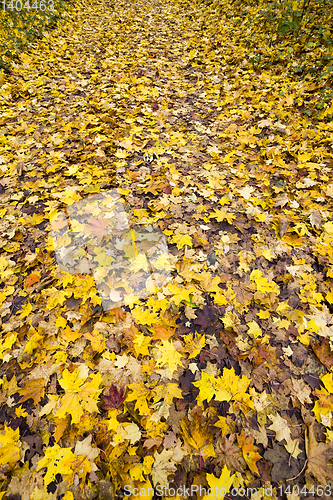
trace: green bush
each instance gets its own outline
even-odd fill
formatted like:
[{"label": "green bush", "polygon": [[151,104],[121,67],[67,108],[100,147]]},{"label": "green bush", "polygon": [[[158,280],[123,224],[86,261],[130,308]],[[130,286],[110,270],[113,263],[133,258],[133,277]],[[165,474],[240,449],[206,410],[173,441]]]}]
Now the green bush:
[{"label": "green bush", "polygon": [[332,97],[333,69],[333,0],[214,0],[212,6],[208,6],[207,0],[202,0],[209,10],[213,9],[223,25],[223,19],[227,19],[229,24],[234,27],[233,34],[234,39],[251,54],[248,59],[252,69],[258,71],[265,69],[272,68],[276,71],[287,71],[296,77],[309,78],[322,88],[320,101],[316,104],[318,111],[322,107],[331,103]]}]

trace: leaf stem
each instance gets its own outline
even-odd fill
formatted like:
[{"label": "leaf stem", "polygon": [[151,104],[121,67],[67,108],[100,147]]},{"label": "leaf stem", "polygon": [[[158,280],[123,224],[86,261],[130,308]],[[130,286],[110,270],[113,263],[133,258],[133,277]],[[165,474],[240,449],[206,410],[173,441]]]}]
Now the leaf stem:
[{"label": "leaf stem", "polygon": [[308,461],[308,460],[307,458],[302,469],[295,477],[288,479],[285,480],[289,481],[294,480],[300,476],[304,470]]}]

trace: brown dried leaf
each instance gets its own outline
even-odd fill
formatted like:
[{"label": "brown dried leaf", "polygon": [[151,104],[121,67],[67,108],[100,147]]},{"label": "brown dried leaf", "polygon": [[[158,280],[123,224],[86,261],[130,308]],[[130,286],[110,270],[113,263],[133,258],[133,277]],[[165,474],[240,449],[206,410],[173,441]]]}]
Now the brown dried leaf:
[{"label": "brown dried leaf", "polygon": [[312,475],[318,480],[319,484],[326,484],[328,479],[333,480],[333,464],[331,461],[333,457],[333,442],[324,443],[322,442],[318,443],[316,440],[313,425],[311,424],[306,431],[305,447],[308,461],[305,476],[308,482],[310,476]]}]

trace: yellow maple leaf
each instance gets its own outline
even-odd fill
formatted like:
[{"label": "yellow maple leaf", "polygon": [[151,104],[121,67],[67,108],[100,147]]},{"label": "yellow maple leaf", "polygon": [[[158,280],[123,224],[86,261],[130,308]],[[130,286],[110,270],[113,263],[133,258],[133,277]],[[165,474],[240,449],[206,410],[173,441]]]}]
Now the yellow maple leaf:
[{"label": "yellow maple leaf", "polygon": [[169,143],[172,144],[176,144],[179,146],[185,145],[187,142],[187,140],[186,140],[181,132],[173,132],[170,134],[170,138]]},{"label": "yellow maple leaf", "polygon": [[136,382],[128,385],[128,387],[132,392],[128,393],[126,398],[126,402],[135,401],[135,409],[139,409],[140,415],[149,415],[154,411],[149,408],[147,402],[150,397],[150,390],[146,387],[142,381],[139,382]]},{"label": "yellow maple leaf", "polygon": [[[67,491],[63,497],[62,500],[74,500],[74,497],[72,492],[68,491]],[[35,489],[34,491],[36,491]]]},{"label": "yellow maple leaf", "polygon": [[279,328],[284,328],[285,330],[289,330],[288,329],[291,323],[289,320],[285,319],[281,320],[280,320],[278,324],[279,324]]},{"label": "yellow maple leaf", "polygon": [[110,431],[112,430],[117,431],[118,427],[119,427],[119,423],[117,419],[117,416],[120,415],[121,412],[117,409],[109,409],[108,412],[109,421],[108,422],[108,430]]},{"label": "yellow maple leaf", "polygon": [[[97,405],[97,398],[102,389],[98,389],[103,377],[99,371],[99,373],[90,375],[91,381],[85,382],[88,373],[83,369],[80,374],[80,368],[75,369],[72,373],[66,368],[63,373],[63,378],[59,380],[59,383],[65,391],[65,395],[61,399],[60,403],[61,405],[56,414],[56,418],[65,418],[66,414],[71,415],[72,419],[72,423],[79,423],[81,418],[85,411],[90,413],[95,412],[99,412]],[[83,377],[79,376],[82,372]]]},{"label": "yellow maple leaf", "polygon": [[219,222],[226,220],[230,225],[236,217],[234,214],[230,213],[227,212],[221,209],[222,210],[219,210],[215,209],[215,213],[209,215],[210,218],[214,218]]},{"label": "yellow maple leaf", "polygon": [[220,419],[213,425],[221,429],[222,435],[223,436],[225,436],[230,433],[230,427],[228,423],[227,422],[227,418],[225,417],[220,417],[219,415],[218,419]]},{"label": "yellow maple leaf", "polygon": [[201,272],[203,273],[194,274],[193,277],[194,279],[199,281],[201,286],[205,291],[210,292],[220,292],[223,290],[218,286],[221,282],[221,278],[219,276],[215,276],[213,279],[209,272]]},{"label": "yellow maple leaf", "polygon": [[330,292],[326,294],[326,300],[331,304],[333,304],[333,290],[330,291]]},{"label": "yellow maple leaf", "polygon": [[[233,483],[236,478],[236,474],[231,476],[231,474],[226,465],[225,465],[221,472],[220,478],[218,478],[213,474],[206,473],[206,477],[209,487],[214,491],[213,495],[214,500],[218,498],[222,500],[230,489]],[[211,500],[212,496],[210,495],[206,495],[200,500]]]},{"label": "yellow maple leaf", "polygon": [[194,358],[199,354],[205,345],[206,341],[205,339],[205,335],[201,335],[196,332],[195,333],[194,337],[191,335],[185,335],[184,338],[185,345],[183,348],[184,351],[189,353],[189,359]]},{"label": "yellow maple leaf", "polygon": [[178,249],[181,249],[183,246],[188,245],[191,249],[192,247],[192,241],[191,237],[187,234],[181,235],[182,234],[177,234],[173,236],[172,242],[175,243],[176,243]]},{"label": "yellow maple leaf", "polygon": [[72,204],[80,199],[80,197],[76,192],[75,190],[71,189],[66,189],[61,195],[62,200],[67,206],[72,205]]},{"label": "yellow maple leaf", "polygon": [[12,468],[20,458],[20,448],[17,443],[18,443],[20,436],[19,427],[14,431],[13,429],[5,425],[4,430],[0,432],[0,465],[8,465]]},{"label": "yellow maple leaf", "polygon": [[104,351],[105,349],[106,340],[101,332],[99,332],[95,329],[94,328],[92,332],[88,332],[83,336],[88,340],[90,340],[93,351],[100,352]]},{"label": "yellow maple leaf", "polygon": [[274,259],[274,254],[273,254],[271,249],[267,249],[263,250],[262,254],[265,258],[266,260],[270,261]]},{"label": "yellow maple leaf", "polygon": [[29,415],[22,407],[23,406],[19,406],[21,407],[15,408],[15,413],[18,418],[23,417],[25,418],[26,417]]},{"label": "yellow maple leaf", "polygon": [[184,366],[181,362],[181,357],[182,357],[180,353],[176,351],[172,342],[168,340],[162,340],[162,345],[159,346],[159,349],[162,354],[162,356],[156,359],[157,366],[163,366],[167,365],[171,374],[171,375],[177,370],[178,366]]},{"label": "yellow maple leaf", "polygon": [[26,401],[31,398],[36,406],[39,402],[44,396],[45,389],[46,379],[39,379],[35,380],[28,380],[24,387],[19,389],[18,393],[22,396],[18,402],[18,403],[22,403]]},{"label": "yellow maple leaf", "polygon": [[258,324],[254,321],[247,323],[247,325],[249,328],[249,329],[247,333],[249,335],[253,338],[255,339],[262,335],[262,331]]},{"label": "yellow maple leaf", "polygon": [[227,311],[222,319],[222,320],[224,324],[225,328],[233,328],[236,332],[237,330],[237,325],[239,325],[240,321],[237,315],[231,311]]},{"label": "yellow maple leaf", "polygon": [[214,302],[218,305],[226,305],[228,302],[225,296],[222,292],[217,292],[214,297]]},{"label": "yellow maple leaf", "polygon": [[145,336],[143,332],[139,332],[133,339],[134,347],[137,356],[140,354],[145,355],[149,355],[149,352],[148,347],[150,347],[150,343],[151,341],[150,337],[146,336]]},{"label": "yellow maple leaf", "polygon": [[79,169],[79,165],[71,165],[73,166],[69,166],[66,171],[65,175],[71,176],[75,174]]},{"label": "yellow maple leaf", "polygon": [[245,376],[239,377],[235,374],[233,366],[231,369],[224,368],[223,375],[216,379],[215,392],[215,396],[216,400],[221,401],[229,401],[233,400],[251,408],[253,408],[253,403],[251,400],[250,395],[246,393],[251,380]]},{"label": "yellow maple leaf", "polygon": [[141,306],[132,310],[132,315],[137,324],[141,324],[151,326],[154,322],[155,324],[158,316],[157,312],[150,312],[149,308],[144,310]]},{"label": "yellow maple leaf", "polygon": [[231,201],[230,200],[228,197],[229,196],[222,196],[218,202],[220,204],[223,206],[227,204],[230,204]]},{"label": "yellow maple leaf", "polygon": [[133,480],[140,481],[144,481],[144,477],[143,472],[144,474],[144,469],[143,464],[139,463],[138,462],[130,471],[130,475]]},{"label": "yellow maple leaf", "polygon": [[27,317],[31,313],[33,308],[32,307],[31,303],[27,303],[29,304],[25,304],[19,312],[20,312],[19,317],[22,319]]},{"label": "yellow maple leaf", "polygon": [[153,389],[154,394],[154,404],[162,399],[169,405],[171,405],[173,401],[174,398],[182,398],[182,392],[178,384],[169,382],[169,383],[161,385],[158,386]]},{"label": "yellow maple leaf", "polygon": [[181,430],[185,441],[193,448],[198,451],[202,449],[212,442],[213,438],[212,434],[209,430],[209,422],[201,422],[200,417],[196,414],[193,419],[193,421],[189,421],[188,419],[184,418],[180,421]]},{"label": "yellow maple leaf", "polygon": [[58,290],[54,287],[51,287],[47,289],[42,291],[42,295],[47,298],[47,305],[46,310],[49,311],[53,309],[58,305],[62,305],[66,299],[66,296],[67,298],[69,292],[64,290]]},{"label": "yellow maple leaf", "polygon": [[29,218],[28,222],[33,225],[37,225],[42,223],[44,221],[44,217],[45,216],[34,214]]},{"label": "yellow maple leaf", "polygon": [[266,278],[262,276],[262,272],[258,270],[253,270],[250,276],[250,280],[254,281],[256,285],[257,289],[257,291],[264,293],[268,293],[272,292],[276,294],[280,294],[280,289],[278,285],[274,282],[270,281]]},{"label": "yellow maple leaf", "polygon": [[56,319],[56,320],[55,324],[57,328],[62,327],[60,328],[65,328],[67,324],[67,323],[66,319],[61,316],[58,316]]},{"label": "yellow maple leaf", "polygon": [[257,467],[256,462],[262,458],[262,457],[257,451],[259,448],[254,445],[252,435],[246,437],[243,429],[242,432],[238,437],[238,443],[242,450],[243,456],[252,473],[256,473],[259,477],[259,472]]},{"label": "yellow maple leaf", "polygon": [[270,311],[265,311],[261,310],[261,311],[258,312],[260,313],[256,313],[259,318],[262,319],[267,319],[272,315],[268,312]]},{"label": "yellow maple leaf", "polygon": [[37,463],[37,472],[46,466],[47,471],[44,477],[44,483],[46,487],[49,484],[54,481],[57,474],[60,474],[64,476],[64,480],[68,480],[69,484],[73,484],[74,475],[75,473],[84,478],[87,472],[91,472],[91,467],[86,456],[83,455],[78,457],[72,452],[70,447],[66,448],[61,448],[57,443],[53,447],[49,447],[44,450],[45,454],[43,458]]},{"label": "yellow maple leaf", "polygon": [[133,257],[130,262],[129,268],[131,272],[137,273],[139,270],[148,271],[149,267],[149,264],[145,255],[146,254],[141,253]]},{"label": "yellow maple leaf", "polygon": [[320,378],[324,385],[327,391],[331,394],[333,394],[333,376],[332,372],[331,372],[324,375],[320,376]]},{"label": "yellow maple leaf", "polygon": [[201,379],[192,383],[195,387],[199,388],[199,393],[197,399],[199,406],[202,406],[203,400],[207,400],[208,403],[213,397],[215,393],[215,378],[205,372],[202,372],[201,377]]},{"label": "yellow maple leaf", "polygon": [[61,338],[68,342],[73,342],[79,338],[82,337],[82,333],[78,330],[73,330],[68,326],[70,325],[66,325],[66,326],[61,333]]},{"label": "yellow maple leaf", "polygon": [[256,221],[259,222],[265,222],[267,218],[266,214],[259,211],[260,212],[256,212],[255,217]]},{"label": "yellow maple leaf", "polygon": [[5,354],[7,350],[11,349],[11,348],[16,341],[17,337],[17,333],[9,333],[2,339],[0,339],[0,359],[3,359]]},{"label": "yellow maple leaf", "polygon": [[190,294],[191,294],[196,290],[193,286],[188,289],[184,288],[185,287],[180,287],[174,284],[170,283],[169,282],[168,287],[170,291],[173,295],[172,300],[176,305],[178,305],[183,301],[190,301]]}]

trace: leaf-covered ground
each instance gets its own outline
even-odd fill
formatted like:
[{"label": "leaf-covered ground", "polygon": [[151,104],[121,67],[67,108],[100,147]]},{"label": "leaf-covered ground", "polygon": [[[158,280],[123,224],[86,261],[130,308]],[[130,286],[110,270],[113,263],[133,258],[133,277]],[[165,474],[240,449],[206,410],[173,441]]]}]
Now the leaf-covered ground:
[{"label": "leaf-covered ground", "polygon": [[[275,499],[332,498],[333,484],[333,306],[333,195],[332,124],[323,119],[310,122],[305,112],[317,95],[318,88],[312,80],[288,79],[282,68],[255,74],[244,49],[240,60],[234,33],[205,8],[172,0],[75,2],[58,29],[48,34],[26,53],[2,86],[0,101],[1,324],[0,499],[13,500],[160,498],[177,498]],[[168,240],[168,258],[164,269],[171,277],[158,292],[141,299],[130,293],[138,283],[108,281],[111,302],[126,296],[127,304],[105,311],[93,274],[63,271],[56,258],[52,228],[63,228],[57,214],[78,210],[93,197],[102,200],[117,188],[132,224],[158,227]],[[101,241],[109,235],[113,218],[91,205],[92,252],[102,268],[112,252],[99,253]],[[138,258],[132,272],[147,270]],[[70,241],[63,239],[60,245],[63,257]]]}]

